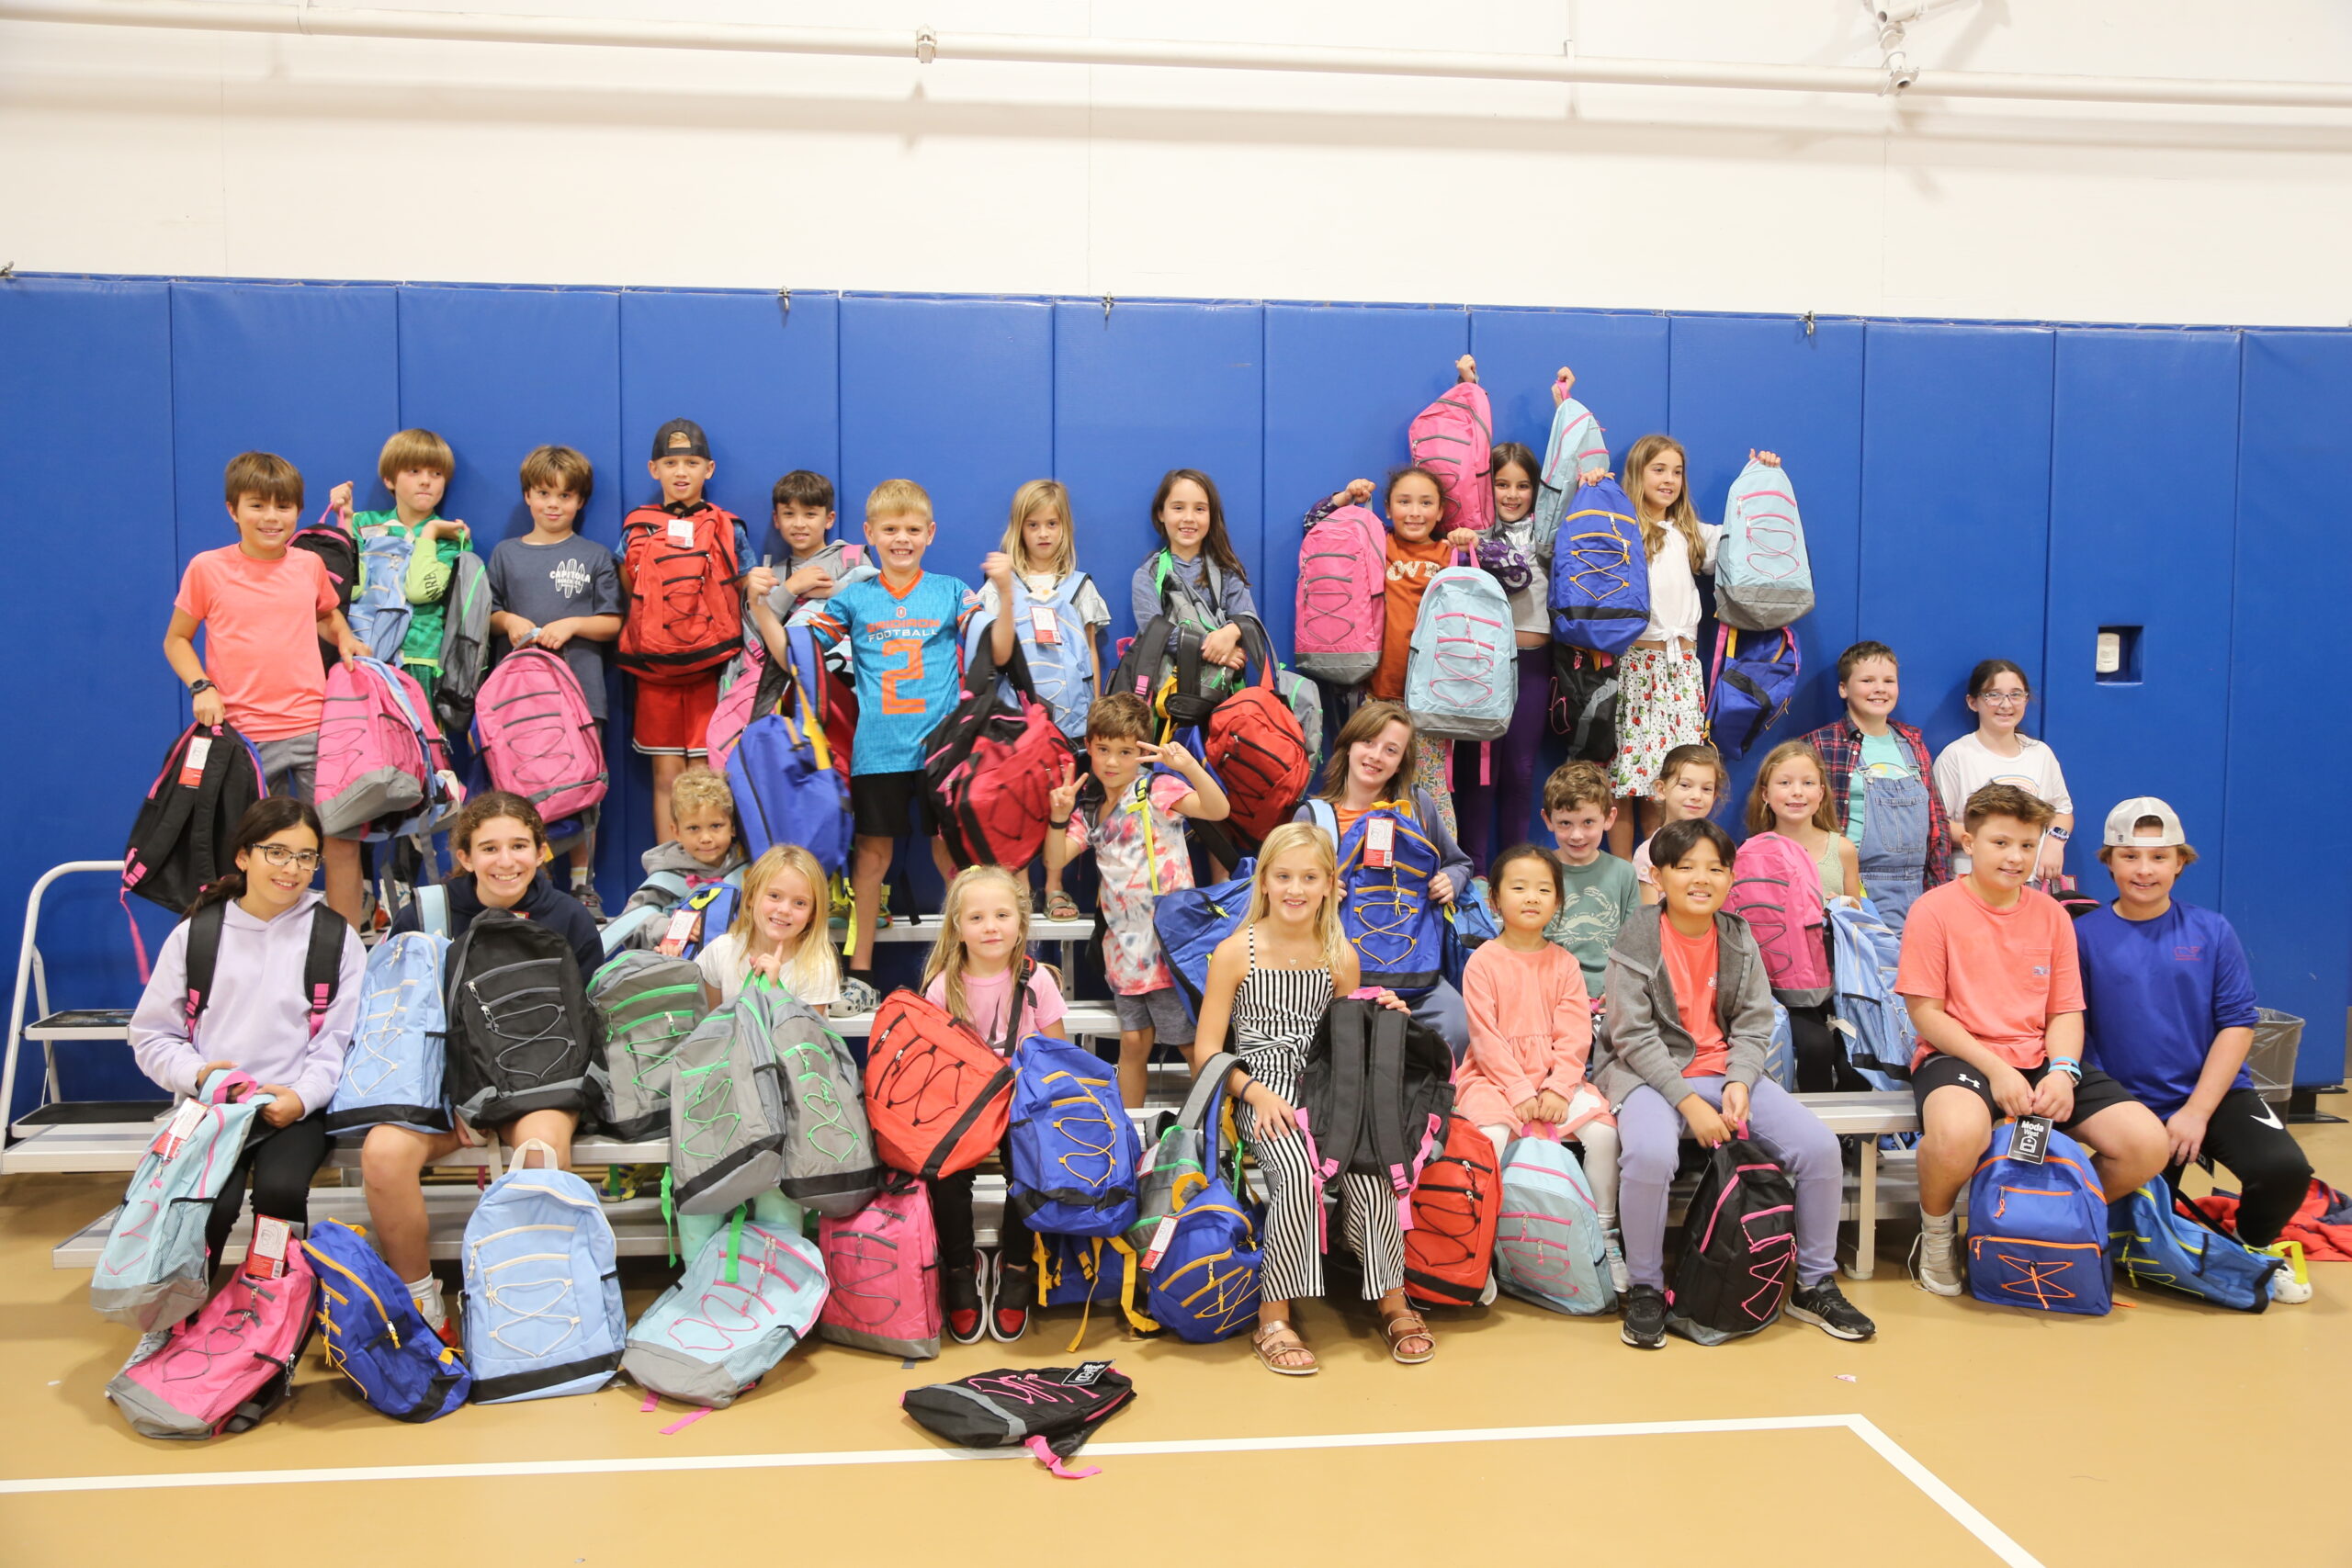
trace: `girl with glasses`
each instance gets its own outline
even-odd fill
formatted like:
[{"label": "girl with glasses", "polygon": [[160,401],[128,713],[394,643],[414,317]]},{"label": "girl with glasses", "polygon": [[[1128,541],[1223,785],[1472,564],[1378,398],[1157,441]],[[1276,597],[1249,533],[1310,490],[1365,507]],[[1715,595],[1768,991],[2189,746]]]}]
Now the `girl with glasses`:
[{"label": "girl with glasses", "polygon": [[2074,825],[2073,805],[2058,760],[2050,747],[2021,730],[2032,697],[2029,679],[2019,664],[2002,659],[1987,659],[1974,667],[1967,685],[1967,704],[1977,718],[1977,730],[1951,742],[1937,756],[1932,779],[1951,826],[1955,875],[1967,874],[1969,858],[1958,849],[1965,803],[1976,790],[1992,784],[2014,785],[2051,806],[2056,814],[2041,840],[2033,880],[2053,879],[2063,874],[2065,848]]}]

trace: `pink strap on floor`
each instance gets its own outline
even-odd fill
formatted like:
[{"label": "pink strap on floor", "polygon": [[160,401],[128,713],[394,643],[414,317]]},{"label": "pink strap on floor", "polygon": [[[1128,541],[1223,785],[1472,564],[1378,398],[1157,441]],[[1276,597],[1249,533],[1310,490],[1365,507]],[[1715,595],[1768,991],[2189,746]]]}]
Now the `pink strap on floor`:
[{"label": "pink strap on floor", "polygon": [[1072,1471],[1066,1466],[1061,1457],[1054,1453],[1044,1435],[1035,1435],[1023,1445],[1057,1478],[1071,1480],[1081,1480],[1101,1474],[1100,1467],[1090,1467],[1081,1471]]},{"label": "pink strap on floor", "polygon": [[639,1409],[640,1414],[652,1413],[657,1410],[659,1402],[656,1395],[650,1392],[646,1394]]},{"label": "pink strap on floor", "polygon": [[713,1413],[708,1406],[698,1409],[661,1429],[659,1435],[666,1436],[676,1434]]}]

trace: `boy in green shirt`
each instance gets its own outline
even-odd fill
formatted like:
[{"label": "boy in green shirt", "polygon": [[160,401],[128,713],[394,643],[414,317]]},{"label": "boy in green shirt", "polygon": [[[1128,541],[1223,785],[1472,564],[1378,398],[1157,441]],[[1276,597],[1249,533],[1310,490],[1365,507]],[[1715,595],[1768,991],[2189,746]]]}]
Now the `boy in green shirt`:
[{"label": "boy in green shirt", "polygon": [[1564,896],[1558,912],[1545,929],[1545,938],[1577,957],[1597,1016],[1608,956],[1621,927],[1641,902],[1635,872],[1630,863],[1602,851],[1617,810],[1606,771],[1594,763],[1577,761],[1563,765],[1545,781],[1543,820],[1554,838],[1563,875]]},{"label": "boy in green shirt", "polygon": [[379,455],[379,474],[396,502],[391,510],[353,512],[354,485],[346,479],[331,492],[330,501],[345,516],[365,559],[365,540],[390,532],[413,539],[401,594],[411,607],[410,622],[400,651],[400,664],[430,698],[437,680],[447,610],[446,602],[456,560],[470,545],[466,524],[439,516],[438,510],[454,468],[453,453],[445,440],[427,429],[401,430],[387,441]]}]

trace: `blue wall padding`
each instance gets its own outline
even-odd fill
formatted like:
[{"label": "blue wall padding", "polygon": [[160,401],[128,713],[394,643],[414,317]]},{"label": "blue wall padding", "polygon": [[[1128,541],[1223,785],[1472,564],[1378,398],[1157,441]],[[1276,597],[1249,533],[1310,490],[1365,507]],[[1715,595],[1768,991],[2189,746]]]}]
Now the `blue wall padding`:
[{"label": "blue wall padding", "polygon": [[1129,595],[1134,570],[1161,544],[1151,524],[1150,502],[1160,479],[1170,468],[1194,468],[1212,477],[1252,583],[1261,579],[1263,403],[1264,313],[1260,306],[1119,301],[1106,316],[1099,301],[1064,300],[1055,306],[1054,453],[1057,476],[1069,485],[1077,519],[1081,567],[1092,575],[1114,616],[1103,658],[1115,664],[1114,643],[1136,633]]},{"label": "blue wall padding", "polygon": [[[2245,333],[2238,426],[2234,609],[2229,634],[2229,722],[2225,827],[2221,846],[2222,908],[2240,926],[2265,1001],[2307,1019],[2298,1078],[2332,1082],[2341,1066],[2347,964],[2352,962],[2352,897],[2347,897],[2347,866],[2352,866],[2352,814],[2345,809],[2345,780],[2352,774],[2352,730],[2342,694],[2346,448],[2352,423],[2352,333]],[[2179,465],[2222,461],[2231,433],[2221,429],[2174,456]],[[2197,622],[2210,639],[2223,635],[2217,614]],[[2215,530],[2227,526],[2225,512],[2211,519]]]},{"label": "blue wall padding", "polygon": [[[182,562],[232,535],[218,495],[221,464],[249,446],[280,451],[303,468],[313,515],[343,477],[378,505],[377,449],[402,424],[438,429],[458,456],[447,510],[473,523],[481,550],[527,529],[515,468],[533,445],[568,442],[597,465],[587,533],[614,546],[624,510],[652,492],[643,464],[653,427],[680,413],[707,426],[719,468],[711,491],[764,535],[770,485],[787,468],[811,467],[837,480],[842,532],[858,536],[866,490],[894,475],[923,482],[942,523],[933,565],[976,583],[1020,481],[1053,474],[1072,487],[1081,558],[1128,635],[1127,580],[1152,546],[1148,500],[1167,468],[1210,471],[1277,642],[1290,640],[1300,512],[1355,475],[1377,479],[1404,458],[1407,423],[1475,352],[1504,438],[1542,446],[1556,367],[1571,365],[1619,462],[1639,434],[1668,429],[1687,444],[1693,496],[1711,522],[1751,446],[1784,456],[1804,509],[1818,604],[1798,631],[1809,671],[1792,712],[1740,765],[1723,818],[1735,820],[1761,751],[1835,714],[1835,657],[1859,635],[1889,640],[1903,656],[1905,716],[1939,749],[1972,726],[1961,689],[1976,660],[2000,654],[2032,671],[2038,698],[2027,726],[2059,748],[2082,818],[2070,865],[2098,892],[2097,826],[2123,794],[2159,793],[2181,808],[2205,858],[2183,885],[2239,924],[2266,1003],[2306,1017],[2304,1081],[2337,1077],[2352,946],[2352,739],[2329,705],[2345,518],[2342,450],[2352,419],[2352,334],[1835,321],[1479,307],[1124,301],[874,296],[769,292],[17,278],[0,284],[0,454],[19,610],[44,678],[19,682],[20,728],[74,759],[74,787],[17,769],[0,869],[6,942],[32,880],[66,856],[112,857],[186,708],[157,649]],[[127,1002],[136,985],[110,885],[91,877],[54,894],[41,929],[56,1002]],[[627,896],[651,833],[646,772],[620,723],[607,739],[617,771],[598,879],[608,904]],[[2139,685],[2093,681],[2092,641],[2102,624],[2143,626]],[[132,1092],[128,1062],[94,1052],[74,1093]],[[91,530],[104,531],[109,592],[61,592],[88,576]],[[48,525],[69,471],[72,527]],[[936,885],[918,853],[917,896],[927,908]]]},{"label": "blue wall padding", "polygon": [[[2222,610],[2230,602],[2233,532],[2228,525],[2239,480],[2234,444],[2214,436],[2234,427],[2241,372],[2238,334],[2218,332],[2081,331],[2061,334],[2056,350],[2045,671],[2026,725],[2033,734],[2100,736],[2098,745],[2070,744],[2060,755],[2078,815],[2069,869],[2104,892],[2109,880],[2095,860],[2106,810],[2125,797],[2154,793],[2178,809],[2195,843],[2218,849],[2225,791],[2231,653]],[[2141,626],[2141,682],[2099,682],[2094,669],[2099,626]],[[2218,854],[2188,869],[2179,886],[2184,898],[2216,905],[2222,886]]]}]

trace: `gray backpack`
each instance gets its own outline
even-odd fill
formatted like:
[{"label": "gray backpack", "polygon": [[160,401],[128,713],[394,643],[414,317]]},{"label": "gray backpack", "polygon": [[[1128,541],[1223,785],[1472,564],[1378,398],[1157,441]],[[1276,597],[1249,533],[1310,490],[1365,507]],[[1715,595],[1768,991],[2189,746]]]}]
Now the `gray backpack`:
[{"label": "gray backpack", "polygon": [[607,1127],[613,1136],[630,1143],[658,1136],[670,1127],[673,1055],[706,1016],[700,971],[695,962],[635,948],[618,953],[598,968],[589,994],[604,1023],[609,1077]]},{"label": "gray backpack", "polygon": [[439,673],[434,684],[433,703],[446,730],[461,732],[469,723],[479,691],[487,671],[492,593],[481,557],[468,549],[456,556],[447,593],[443,638],[439,652]]},{"label": "gray backpack", "polygon": [[865,1113],[862,1076],[842,1038],[811,1010],[756,976],[744,989],[763,996],[770,1023],[770,1040],[782,1070],[788,1108],[781,1188],[786,1196],[824,1216],[842,1218],[859,1212],[878,1191],[882,1176]]},{"label": "gray backpack", "polygon": [[735,1002],[711,1012],[678,1047],[672,1060],[670,1198],[678,1213],[724,1215],[757,1195],[776,1189],[784,1176],[788,1112],[783,1074],[771,1036],[779,1013],[800,1005],[771,987],[746,987]]}]

